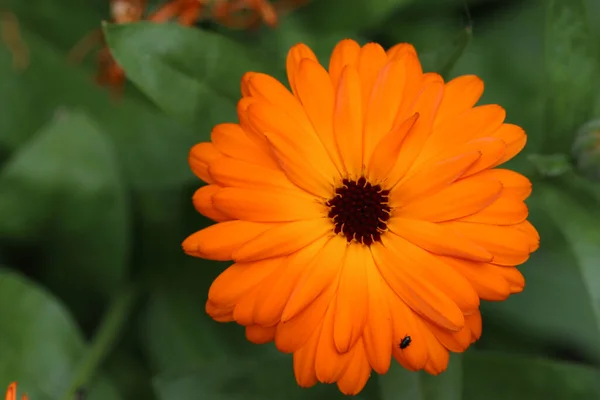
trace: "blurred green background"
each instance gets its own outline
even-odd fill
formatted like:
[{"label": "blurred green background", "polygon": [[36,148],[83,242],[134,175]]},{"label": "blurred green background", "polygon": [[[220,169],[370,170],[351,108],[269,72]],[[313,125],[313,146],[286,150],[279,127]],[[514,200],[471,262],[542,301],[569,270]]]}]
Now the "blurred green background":
[{"label": "blurred green background", "polygon": [[[107,35],[114,54],[131,78],[120,101],[114,101],[108,89],[94,85],[94,56],[78,66],[67,63],[67,53],[80,38],[110,18],[108,0],[7,0],[0,4],[0,10],[15,13],[20,23],[20,34],[30,50],[30,66],[23,72],[14,71],[8,46],[0,43],[0,391],[15,379],[32,400],[69,400],[81,388],[89,400],[296,399],[342,399],[335,386],[319,385],[311,389],[298,389],[293,377],[291,356],[278,353],[273,346],[248,344],[239,325],[214,323],[203,311],[209,285],[226,264],[185,257],[179,244],[187,235],[210,223],[194,211],[190,197],[200,184],[187,166],[187,153],[194,143],[208,140],[213,124],[235,120],[240,78],[246,70],[259,70],[283,78],[287,49],[298,41],[310,45],[324,63],[336,42],[348,36],[361,42],[376,41],[387,47],[404,40],[415,44],[426,70],[444,72],[447,78],[467,73],[479,75],[487,84],[483,102],[500,104],[507,109],[508,121],[523,126],[529,134],[528,147],[510,166],[532,178],[535,187],[529,203],[531,219],[541,234],[541,249],[521,268],[528,282],[525,291],[501,303],[483,303],[483,337],[463,355],[452,354],[450,369],[438,377],[404,371],[395,364],[385,376],[374,375],[358,398],[367,400],[600,399],[600,144],[599,124],[580,128],[600,115],[599,91],[600,0],[469,0],[470,18],[462,0],[316,0],[281,19],[278,27],[236,32],[205,20],[192,29],[171,25],[107,26]],[[585,144],[572,153],[574,141]]]}]

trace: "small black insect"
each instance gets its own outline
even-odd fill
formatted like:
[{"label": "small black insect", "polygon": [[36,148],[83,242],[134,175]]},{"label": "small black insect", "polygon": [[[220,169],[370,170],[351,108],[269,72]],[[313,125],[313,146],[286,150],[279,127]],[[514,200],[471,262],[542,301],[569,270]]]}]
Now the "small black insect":
[{"label": "small black insect", "polygon": [[411,344],[412,340],[410,336],[406,335],[401,341],[399,345],[400,350],[401,349],[404,349],[408,347]]}]

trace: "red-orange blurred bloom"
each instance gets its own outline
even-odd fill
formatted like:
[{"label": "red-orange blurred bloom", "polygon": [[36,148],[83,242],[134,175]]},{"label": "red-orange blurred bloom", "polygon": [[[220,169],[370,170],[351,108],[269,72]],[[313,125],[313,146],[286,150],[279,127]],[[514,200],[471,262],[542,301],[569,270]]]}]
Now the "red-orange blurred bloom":
[{"label": "red-orange blurred bloom", "polygon": [[483,82],[475,76],[462,76],[447,83],[436,73],[423,73],[414,46],[402,43],[386,51],[374,42],[362,47],[352,40],[344,40],[334,48],[327,70],[321,66],[313,52],[302,43],[293,47],[287,57],[287,71],[291,92],[272,76],[249,72],[242,79],[238,116],[240,122],[216,125],[211,142],[194,145],[189,159],[192,170],[209,185],[201,187],[192,198],[198,211],[219,223],[191,235],[182,243],[186,254],[207,259],[236,262],[220,275],[210,288],[206,310],[217,321],[234,321],[245,326],[248,340],[257,343],[274,341],[279,351],[293,353],[296,379],[301,386],[335,382],[344,394],[360,393],[372,371],[386,374],[392,357],[407,369],[438,374],[446,369],[450,352],[464,352],[481,334],[480,299],[501,300],[524,289],[524,278],[515,266],[524,263],[538,247],[539,235],[527,220],[528,210],[524,202],[531,192],[531,184],[523,175],[498,167],[519,153],[527,141],[522,128],[504,122],[505,110],[497,105],[475,106],[483,92]]},{"label": "red-orange blurred bloom", "polygon": [[[17,384],[18,383],[14,382],[9,385],[7,392],[6,391],[6,395],[5,400],[17,400]],[[21,398],[21,400],[28,400],[28,396],[24,393]]]}]

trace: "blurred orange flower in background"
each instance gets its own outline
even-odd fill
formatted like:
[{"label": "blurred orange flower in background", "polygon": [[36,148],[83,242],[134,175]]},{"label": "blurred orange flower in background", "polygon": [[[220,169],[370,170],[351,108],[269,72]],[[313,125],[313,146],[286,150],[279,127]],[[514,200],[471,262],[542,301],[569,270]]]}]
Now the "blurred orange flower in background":
[{"label": "blurred orange flower in background", "polygon": [[[14,382],[9,385],[8,390],[7,390],[5,399],[8,400],[17,400],[17,384],[18,383]],[[28,396],[24,393],[21,398],[21,400],[28,400]]]},{"label": "blurred orange flower in background", "polygon": [[234,321],[246,327],[247,338],[254,343],[274,342],[280,352],[293,353],[295,376],[300,386],[335,382],[345,395],[361,392],[373,369],[382,375],[389,369],[392,356],[407,369],[439,374],[447,368],[450,352],[463,352],[482,334],[480,299],[498,301],[524,289],[524,278],[517,269],[539,245],[539,234],[527,220],[528,210],[524,202],[531,192],[531,182],[512,170],[497,168],[520,152],[526,144],[526,133],[518,126],[504,123],[505,110],[497,105],[475,106],[483,92],[483,82],[476,76],[461,76],[447,83],[437,73],[424,73],[413,45],[399,44],[386,51],[374,42],[362,47],[352,40],[342,40],[332,52],[328,70],[321,66],[311,49],[300,43],[288,52],[287,71],[291,92],[273,77],[251,71],[242,78],[242,98],[238,104],[239,123],[218,124],[213,130],[211,142],[194,145],[189,160],[193,172],[206,183],[193,197],[197,211],[219,223],[188,236],[182,245],[186,254],[214,260],[235,262],[216,279],[209,291],[206,311],[218,322]]}]

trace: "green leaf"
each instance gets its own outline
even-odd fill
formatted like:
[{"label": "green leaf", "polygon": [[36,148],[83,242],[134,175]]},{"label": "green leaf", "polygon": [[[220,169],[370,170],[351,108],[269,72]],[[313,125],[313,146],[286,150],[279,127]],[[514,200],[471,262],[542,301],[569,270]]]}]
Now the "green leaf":
[{"label": "green leaf", "polygon": [[[51,122],[13,155],[0,174],[0,237],[12,243],[17,242],[29,245],[39,254],[39,273],[45,277],[45,281],[75,309],[80,317],[87,314],[90,305],[108,298],[126,275],[129,252],[130,226],[128,207],[125,191],[114,150],[94,121],[84,113],[68,112]],[[78,289],[72,288],[75,281]]]},{"label": "green leaf", "polygon": [[[290,400],[311,399],[321,399],[325,400],[346,399],[347,397],[340,393],[335,385],[326,385],[318,384],[314,387],[307,389],[298,387],[293,374],[292,355],[276,354],[272,355],[242,359],[237,358],[206,364],[196,370],[183,374],[168,374],[157,377],[153,383],[160,400],[194,400],[204,398],[214,400],[255,400],[286,399]],[[359,399],[375,399],[374,392],[367,387],[364,392],[352,398]]]},{"label": "green leaf", "polygon": [[423,372],[413,372],[405,369],[393,360],[391,367],[387,374],[378,377],[379,384],[382,400],[410,399],[413,400],[458,400],[462,399],[462,354],[451,354],[449,365],[447,370],[438,376],[433,376]]},{"label": "green leaf", "polygon": [[415,0],[371,0],[367,1],[359,0],[328,0],[326,1],[313,1],[306,6],[299,9],[296,12],[303,20],[305,24],[315,30],[322,32],[334,32],[344,30],[352,30],[360,32],[380,26],[391,14],[400,10],[411,4]]},{"label": "green leaf", "polygon": [[264,66],[255,61],[258,57],[251,57],[244,47],[221,35],[192,28],[184,27],[174,23],[158,24],[140,22],[135,24],[105,25],[104,29],[107,41],[116,60],[125,70],[130,79],[165,112],[197,127],[207,136],[214,124],[234,120],[236,116],[236,104],[240,95],[240,81],[243,74],[248,71],[266,72]]},{"label": "green leaf", "polygon": [[547,153],[564,151],[572,146],[578,128],[592,117],[595,96],[599,82],[597,39],[592,33],[589,24],[585,0],[548,0],[547,6],[546,47],[547,85],[548,89],[545,118],[545,139],[542,147]]},{"label": "green leaf", "polygon": [[[139,100],[139,92],[126,91],[124,97],[116,101],[112,99],[108,89],[96,86],[93,81],[92,71],[82,66],[74,67],[66,63],[67,49],[61,50],[47,40],[55,35],[47,31],[62,31],[73,26],[73,15],[62,11],[62,19],[40,20],[41,15],[21,18],[20,32],[29,48],[32,62],[24,73],[17,73],[12,69],[10,53],[0,44],[0,76],[7,78],[0,80],[0,90],[3,97],[11,100],[4,103],[0,115],[2,131],[0,135],[0,153],[12,152],[29,139],[53,117],[74,108],[84,111],[93,118],[115,147],[123,172],[135,189],[151,189],[180,186],[195,179],[187,163],[187,153],[192,145],[199,141],[196,131],[167,118],[148,102]],[[52,8],[55,2],[37,0],[35,7],[44,5],[44,9]],[[69,36],[74,43],[81,33],[74,31]]]},{"label": "green leaf", "polygon": [[[494,347],[513,351],[520,342],[529,341],[542,350],[556,346],[594,362],[600,362],[600,263],[600,224],[600,209],[593,190],[585,191],[581,181],[568,174],[552,181],[534,181],[532,197],[528,200],[531,221],[541,235],[540,249],[533,254],[528,262],[520,268],[526,279],[525,291],[501,303],[482,303],[482,312],[492,321],[508,330],[505,343],[493,343]],[[484,344],[487,338],[485,333],[481,340]],[[531,350],[535,347],[531,345],[524,348]]]},{"label": "green leaf", "polygon": [[[55,400],[60,398],[67,389],[87,348],[81,333],[69,314],[51,294],[15,273],[5,269],[0,269],[0,307],[3,311],[0,316],[0,391],[12,381],[19,381],[19,392],[27,392],[31,400]],[[101,377],[92,383],[88,389],[90,400],[120,399],[120,396],[106,379]]]},{"label": "green leaf", "polygon": [[470,351],[465,354],[463,363],[464,373],[464,400],[504,400],[508,399],[521,400],[539,399],[550,400],[590,400],[600,398],[600,374],[598,370],[593,368],[562,362],[553,361],[546,358],[525,357],[495,352]]}]

